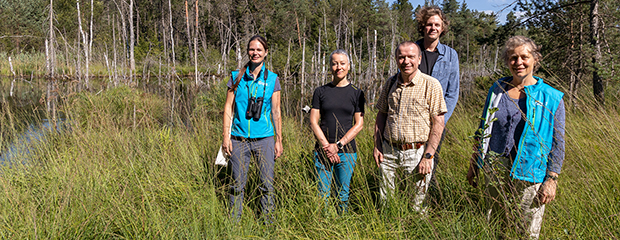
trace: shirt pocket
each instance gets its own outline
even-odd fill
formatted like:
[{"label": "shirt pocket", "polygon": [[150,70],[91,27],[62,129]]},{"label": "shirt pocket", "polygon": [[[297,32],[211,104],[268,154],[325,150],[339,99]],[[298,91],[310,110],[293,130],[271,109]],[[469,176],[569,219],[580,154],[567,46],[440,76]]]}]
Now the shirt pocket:
[{"label": "shirt pocket", "polygon": [[441,79],[446,79],[448,78],[451,71],[451,68],[450,70],[451,65],[449,62],[445,61],[438,61],[440,62],[436,62],[434,67],[433,68],[433,73],[432,75],[441,82],[443,80]]},{"label": "shirt pocket", "polygon": [[427,100],[423,98],[419,99],[416,99],[412,100],[412,104],[409,105],[407,109],[407,113],[408,117],[413,117],[416,119],[422,119],[424,120],[429,119],[430,113],[430,109]]}]

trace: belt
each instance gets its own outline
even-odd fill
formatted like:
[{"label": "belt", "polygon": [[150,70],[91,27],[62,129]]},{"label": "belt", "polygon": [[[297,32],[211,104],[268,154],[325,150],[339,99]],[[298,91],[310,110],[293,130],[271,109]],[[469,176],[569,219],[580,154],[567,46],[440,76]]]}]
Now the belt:
[{"label": "belt", "polygon": [[403,151],[413,149],[418,149],[422,146],[425,145],[425,142],[421,142],[405,143],[394,143],[386,140],[387,143],[391,146],[399,150]]},{"label": "belt", "polygon": [[241,141],[256,141],[261,140],[267,137],[259,138],[247,138],[236,136],[232,136],[231,134],[231,138],[232,140]]}]

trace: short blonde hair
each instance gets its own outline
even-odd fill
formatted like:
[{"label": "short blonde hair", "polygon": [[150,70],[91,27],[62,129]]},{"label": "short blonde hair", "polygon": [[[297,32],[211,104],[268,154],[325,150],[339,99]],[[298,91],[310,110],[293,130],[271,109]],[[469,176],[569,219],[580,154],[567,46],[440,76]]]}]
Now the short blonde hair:
[{"label": "short blonde hair", "polygon": [[507,67],[509,64],[509,52],[513,51],[520,46],[524,46],[528,47],[530,53],[534,58],[536,62],[535,64],[534,71],[536,71],[540,66],[540,60],[542,59],[542,55],[540,52],[541,46],[537,45],[533,40],[527,37],[518,35],[512,37],[507,40],[502,51],[502,57]]}]

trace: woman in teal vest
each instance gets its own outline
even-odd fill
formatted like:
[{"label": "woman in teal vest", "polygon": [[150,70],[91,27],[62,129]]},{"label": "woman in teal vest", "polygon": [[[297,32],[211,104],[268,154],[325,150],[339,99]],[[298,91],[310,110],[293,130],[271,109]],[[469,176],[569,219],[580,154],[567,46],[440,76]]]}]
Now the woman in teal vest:
[{"label": "woman in teal vest", "polygon": [[[498,221],[505,227],[513,227],[520,235],[515,238],[538,238],[540,231],[545,205],[555,198],[558,177],[564,158],[564,142],[565,111],[562,93],[543,82],[542,78],[533,75],[541,60],[540,47],[535,44],[533,40],[523,36],[514,36],[506,42],[502,55],[512,75],[498,80],[491,87],[488,94],[476,138],[475,152],[472,158],[467,177],[471,185],[475,186],[479,167],[483,169],[486,181],[487,202],[489,207],[489,220]],[[508,222],[509,218],[517,221]]]},{"label": "woman in teal vest", "polygon": [[281,129],[280,94],[280,83],[277,75],[265,68],[264,61],[269,48],[265,39],[260,36],[254,36],[249,41],[247,46],[248,62],[240,71],[233,71],[229,80],[223,120],[223,139],[222,148],[230,157],[230,162],[234,182],[230,187],[229,198],[231,209],[231,216],[238,221],[242,214],[243,201],[245,188],[247,181],[249,165],[252,158],[256,158],[260,172],[261,184],[259,188],[262,195],[260,201],[262,212],[268,223],[272,221],[272,214],[275,207],[273,185],[275,160],[283,153]]}]

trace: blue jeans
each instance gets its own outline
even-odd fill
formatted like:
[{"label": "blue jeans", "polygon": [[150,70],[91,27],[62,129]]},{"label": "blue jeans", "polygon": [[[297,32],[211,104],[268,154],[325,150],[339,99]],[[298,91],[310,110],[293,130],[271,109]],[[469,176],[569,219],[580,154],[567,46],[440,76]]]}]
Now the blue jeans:
[{"label": "blue jeans", "polygon": [[336,164],[331,163],[327,157],[320,156],[315,150],[315,165],[318,177],[318,189],[320,196],[324,198],[327,205],[327,200],[330,195],[332,176],[335,176],[336,184],[338,193],[338,197],[340,201],[338,213],[347,212],[351,180],[356,163],[357,153],[338,153],[341,162]]},{"label": "blue jeans", "polygon": [[230,187],[229,199],[231,208],[231,215],[234,219],[239,220],[242,214],[245,188],[247,181],[250,162],[253,155],[257,160],[262,184],[260,185],[259,189],[262,194],[260,202],[262,213],[268,223],[272,221],[272,214],[275,207],[273,182],[274,176],[274,137],[267,137],[256,139],[231,139],[233,148],[230,161],[234,182]]}]

